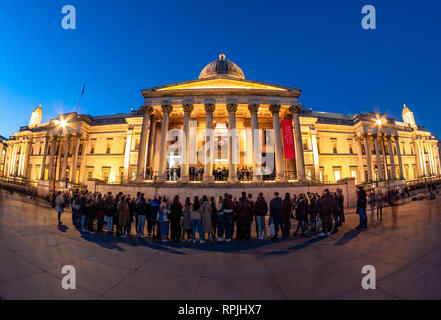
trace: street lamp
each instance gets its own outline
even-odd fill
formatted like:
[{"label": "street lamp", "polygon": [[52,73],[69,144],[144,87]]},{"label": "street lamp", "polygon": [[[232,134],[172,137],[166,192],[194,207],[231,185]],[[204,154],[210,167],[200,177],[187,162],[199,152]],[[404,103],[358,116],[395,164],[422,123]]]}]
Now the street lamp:
[{"label": "street lamp", "polygon": [[377,124],[379,128],[381,135],[381,142],[384,159],[385,163],[385,167],[384,171],[385,177],[387,183],[388,189],[389,191],[390,185],[389,176],[387,159],[386,154],[385,146],[384,141],[384,133],[382,129],[383,120],[380,118],[379,117],[376,121]]},{"label": "street lamp", "polygon": [[[55,120],[55,124],[59,127],[59,135],[57,140],[57,144],[54,152],[57,152],[59,150],[60,146],[61,138],[63,130],[66,126],[67,125],[67,121],[63,119],[59,120]],[[56,187],[55,189],[56,181],[56,176],[58,160],[58,154],[57,154],[56,154],[54,170],[53,177],[53,192],[55,195]]]}]

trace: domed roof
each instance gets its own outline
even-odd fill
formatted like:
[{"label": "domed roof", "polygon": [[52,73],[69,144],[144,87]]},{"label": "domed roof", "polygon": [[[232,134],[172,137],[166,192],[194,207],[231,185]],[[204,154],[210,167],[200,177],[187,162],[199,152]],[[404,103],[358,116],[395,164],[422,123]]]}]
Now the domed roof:
[{"label": "domed roof", "polygon": [[244,73],[242,71],[236,64],[230,61],[225,59],[225,54],[219,54],[219,60],[212,62],[205,67],[200,74],[199,79],[203,79],[222,76],[223,77],[228,77],[238,79],[245,79]]}]

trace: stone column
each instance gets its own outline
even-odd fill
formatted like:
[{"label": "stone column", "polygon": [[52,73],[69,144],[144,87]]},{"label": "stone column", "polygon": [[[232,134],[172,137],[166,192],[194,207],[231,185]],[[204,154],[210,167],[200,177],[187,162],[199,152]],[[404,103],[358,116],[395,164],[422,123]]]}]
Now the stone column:
[{"label": "stone column", "polygon": [[55,156],[57,157],[56,162],[55,171],[56,169],[55,175],[56,181],[60,181],[61,168],[62,166],[61,159],[63,143],[66,141],[66,138],[61,135],[63,134],[60,134],[60,136],[58,144],[58,154]]},{"label": "stone column", "polygon": [[302,138],[301,132],[300,119],[299,115],[303,107],[301,104],[297,104],[290,107],[289,110],[293,115],[294,138],[295,140],[295,150],[297,173],[297,177],[299,181],[306,180],[305,167],[304,154]]},{"label": "stone column", "polygon": [[28,168],[30,155],[32,147],[32,137],[28,137],[26,142],[25,145],[25,152],[23,160],[22,172],[22,176],[29,179],[31,177],[27,175]]},{"label": "stone column", "polygon": [[43,156],[42,160],[41,169],[40,180],[44,180],[45,171],[46,167],[46,160],[48,149],[49,142],[49,138],[47,135],[45,138],[43,152]]},{"label": "stone column", "polygon": [[128,131],[127,133],[125,150],[124,155],[124,180],[128,181],[129,179],[130,158],[131,152],[132,141],[134,133],[134,126],[130,124],[128,127]]},{"label": "stone column", "polygon": [[86,156],[88,149],[89,143],[89,139],[88,137],[84,137],[82,140],[83,142],[81,158],[80,165],[79,181],[83,184],[87,184],[88,179],[87,178],[85,175],[86,163]]},{"label": "stone column", "polygon": [[395,140],[398,157],[400,172],[400,180],[404,180],[404,170],[403,166],[402,157],[400,146],[399,138],[398,136],[394,136]]},{"label": "stone column", "polygon": [[421,153],[420,146],[418,141],[418,137],[414,136],[413,135],[412,140],[415,152],[417,168],[417,174],[419,178],[423,177],[423,169],[421,157]]},{"label": "stone column", "polygon": [[148,148],[147,153],[147,167],[151,167],[153,171],[153,167],[154,150],[154,141],[156,133],[156,128],[157,118],[153,113],[150,117],[150,125],[148,141],[147,148]]},{"label": "stone column", "polygon": [[[60,163],[61,167],[60,181],[65,181],[66,176],[66,172],[68,155],[70,144],[70,140],[71,136],[70,135],[66,135],[66,140],[64,148],[64,155],[62,164],[61,165]],[[60,160],[61,162],[61,157]]]},{"label": "stone column", "polygon": [[261,157],[261,149],[260,140],[258,139],[259,135],[258,128],[258,116],[259,104],[249,104],[248,108],[251,115],[251,127],[252,131],[251,136],[251,142],[252,146],[251,149],[252,155],[253,177],[253,182],[257,182],[262,180],[262,176],[260,170],[258,170],[258,165],[256,159],[256,153],[260,160]]},{"label": "stone column", "polygon": [[48,180],[50,181],[54,179],[54,165],[55,151],[57,139],[57,136],[51,136],[51,150],[49,163],[48,174]]},{"label": "stone column", "polygon": [[363,136],[365,148],[366,158],[368,173],[368,179],[369,181],[373,181],[373,175],[372,164],[371,153],[369,145],[368,135],[366,134]]},{"label": "stone column", "polygon": [[430,170],[431,176],[435,175],[435,168],[433,154],[432,143],[430,139],[428,142],[428,150],[429,156]]},{"label": "stone column", "polygon": [[358,183],[365,182],[368,182],[366,181],[365,181],[364,166],[363,155],[362,151],[361,138],[356,136],[355,138],[355,142],[357,147],[358,165],[358,169],[359,179]]},{"label": "stone column", "polygon": [[[214,181],[213,176],[214,158],[214,150],[213,115],[216,107],[215,104],[207,103],[206,105],[205,103],[206,121],[205,146],[205,148],[209,147],[210,152],[208,162],[206,158],[205,159],[204,177],[203,180],[206,184]],[[206,154],[205,152],[205,156],[207,156]]]},{"label": "stone column", "polygon": [[228,182],[237,182],[236,157],[237,136],[236,133],[236,112],[239,105],[232,103],[227,104],[227,110],[229,113],[229,123],[228,146],[228,167],[229,171]]},{"label": "stone column", "polygon": [[383,169],[382,165],[381,158],[380,150],[378,142],[378,136],[379,135],[375,134],[371,137],[373,137],[375,150],[376,156],[377,166],[378,176],[378,180],[380,181],[384,180]]},{"label": "stone column", "polygon": [[320,181],[320,170],[319,157],[317,141],[317,132],[315,128],[310,128],[312,146],[314,165],[314,172],[315,180]]},{"label": "stone column", "polygon": [[146,161],[147,141],[148,141],[147,137],[148,131],[150,124],[150,117],[153,110],[152,106],[145,106],[144,109],[144,113],[142,125],[140,142],[138,155],[137,170],[137,179],[136,177],[137,182],[143,181],[145,176]]},{"label": "stone column", "polygon": [[161,133],[161,142],[159,160],[159,166],[158,181],[162,182],[167,180],[167,175],[166,171],[167,167],[167,160],[166,156],[167,148],[167,138],[169,123],[169,118],[170,114],[173,110],[173,105],[164,105],[160,108],[162,108],[163,115]]},{"label": "stone column", "polygon": [[185,141],[183,149],[183,156],[182,154],[183,159],[181,159],[182,163],[181,168],[181,177],[180,181],[185,183],[189,182],[189,145],[190,127],[191,113],[193,112],[194,108],[193,104],[184,104],[183,107],[184,112],[184,116],[183,133]]},{"label": "stone column", "polygon": [[386,136],[387,140],[390,157],[391,165],[391,177],[392,181],[395,181],[396,179],[395,162],[393,150],[391,138],[391,136],[389,135]]},{"label": "stone column", "polygon": [[74,151],[72,161],[72,166],[70,174],[70,181],[73,183],[77,183],[76,178],[76,174],[78,163],[78,157],[80,142],[81,136],[82,135],[78,134],[75,136],[75,140]]},{"label": "stone column", "polygon": [[274,104],[269,106],[269,110],[272,114],[273,125],[275,141],[274,140],[275,146],[275,153],[276,175],[276,181],[282,181],[286,180],[284,173],[283,152],[281,132],[280,126],[279,113],[281,106]]}]

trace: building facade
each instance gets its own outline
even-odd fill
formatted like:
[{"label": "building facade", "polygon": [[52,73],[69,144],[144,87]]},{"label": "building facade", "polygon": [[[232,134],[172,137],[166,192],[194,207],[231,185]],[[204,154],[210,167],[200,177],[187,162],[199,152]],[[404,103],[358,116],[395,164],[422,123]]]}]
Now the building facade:
[{"label": "building facade", "polygon": [[[60,187],[64,185],[86,185],[89,179],[98,179],[110,184],[165,182],[192,182],[191,172],[202,168],[204,173],[200,183],[239,183],[240,170],[245,168],[253,173],[249,176],[250,182],[285,182],[312,180],[319,182],[335,182],[344,178],[355,178],[357,184],[379,181],[402,181],[441,175],[439,144],[435,137],[423,127],[416,124],[411,110],[404,105],[401,122],[375,113],[348,115],[307,110],[298,102],[301,90],[246,79],[241,69],[222,54],[218,60],[211,63],[202,70],[198,79],[142,90],[144,105],[138,110],[125,114],[94,116],[74,113],[62,114],[42,124],[42,107],[38,106],[33,112],[28,126],[24,126],[8,140],[3,170],[5,176],[33,180]],[[281,120],[290,120],[295,152],[295,159],[286,157]],[[200,155],[200,149],[207,145],[214,151]],[[217,181],[216,171],[226,173],[221,181]],[[180,174],[171,174],[175,167]]]}]

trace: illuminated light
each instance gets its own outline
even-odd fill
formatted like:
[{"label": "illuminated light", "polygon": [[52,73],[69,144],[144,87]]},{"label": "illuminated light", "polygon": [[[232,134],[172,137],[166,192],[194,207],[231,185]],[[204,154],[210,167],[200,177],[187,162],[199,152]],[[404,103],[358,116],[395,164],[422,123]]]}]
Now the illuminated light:
[{"label": "illuminated light", "polygon": [[59,121],[59,126],[63,128],[66,127],[67,124],[66,120],[63,119]]},{"label": "illuminated light", "polygon": [[377,119],[376,121],[377,125],[381,126],[382,124],[382,120],[381,119]]},{"label": "illuminated light", "polygon": [[286,89],[276,87],[268,85],[261,84],[249,82],[245,82],[228,79],[215,79],[213,80],[200,81],[193,83],[189,83],[167,87],[159,89],[157,91],[185,90],[211,89],[229,89],[260,90],[286,91]]}]

